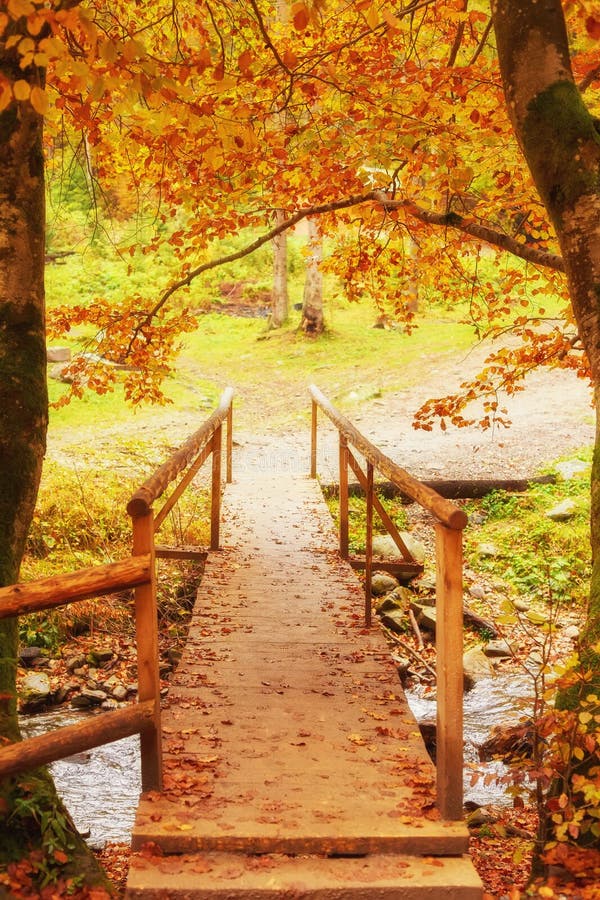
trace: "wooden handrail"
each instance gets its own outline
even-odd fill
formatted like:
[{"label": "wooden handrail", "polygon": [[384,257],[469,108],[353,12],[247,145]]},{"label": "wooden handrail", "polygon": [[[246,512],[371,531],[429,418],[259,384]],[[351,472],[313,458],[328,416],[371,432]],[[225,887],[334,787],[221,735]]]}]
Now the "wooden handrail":
[{"label": "wooden handrail", "polygon": [[19,583],[0,589],[0,619],[12,617],[48,609],[113,592],[117,592],[149,582],[151,578],[151,560],[149,554],[143,554],[112,563],[83,569],[64,575],[47,577],[30,583]]},{"label": "wooden handrail", "polygon": [[[437,657],[437,755],[436,762],[438,807],[445,820],[457,820],[463,817],[462,799],[463,739],[463,678],[462,531],[468,520],[464,511],[429,487],[416,480],[385,455],[359,432],[352,423],[337,411],[321,391],[314,385],[309,388],[312,399],[311,436],[311,477],[317,477],[317,407],[321,409],[335,425],[339,433],[340,554],[348,560],[348,466],[353,471],[366,494],[365,599],[365,626],[371,625],[371,575],[373,563],[373,509],[377,511],[405,559],[412,559],[396,527],[374,495],[373,470],[377,469],[402,491],[436,517],[436,595],[437,617],[436,637]],[[367,472],[363,472],[349,449],[350,444],[366,458]]]},{"label": "wooden handrail", "polygon": [[[147,515],[155,500],[159,498],[167,487],[201,450],[208,442],[223,422],[230,417],[233,395],[233,389],[229,387],[224,390],[219,405],[212,414],[197,431],[193,433],[179,449],[162,465],[156,470],[132,496],[127,506],[127,511],[132,518]],[[227,479],[230,480],[230,472]]]},{"label": "wooden handrail", "polygon": [[155,705],[153,701],[146,701],[118,710],[103,713],[76,724],[59,728],[47,733],[0,747],[0,778],[26,771],[125,737],[144,732],[153,722]]},{"label": "wooden handrail", "polygon": [[418,481],[384,454],[357,430],[353,424],[338,411],[316,385],[311,385],[309,389],[313,400],[335,425],[346,441],[354,446],[373,466],[406,494],[434,515],[440,522],[453,529],[462,530],[466,525],[468,520],[465,512],[449,500],[440,496],[436,491]]},{"label": "wooden handrail", "polygon": [[[173,555],[173,548],[160,548],[158,555],[154,541],[156,531],[209,455],[213,454],[211,516],[211,549],[217,549],[219,537],[222,425],[227,422],[226,481],[232,481],[232,388],[227,388],[223,393],[218,407],[197,431],[144,484],[132,497],[127,508],[132,518],[133,532],[133,556],[116,562],[87,568],[70,573],[0,588],[0,619],[31,613],[131,588],[135,588],[135,615],[138,682],[138,704],[120,710],[103,713],[83,723],[58,729],[40,736],[0,747],[0,777],[26,770],[136,733],[140,733],[142,790],[162,789],[162,763],[160,709],[160,679],[158,655],[158,620],[156,590],[156,557]],[[188,470],[155,518],[151,505],[188,465]],[[199,550],[195,548],[176,551],[178,557],[199,557]]]}]

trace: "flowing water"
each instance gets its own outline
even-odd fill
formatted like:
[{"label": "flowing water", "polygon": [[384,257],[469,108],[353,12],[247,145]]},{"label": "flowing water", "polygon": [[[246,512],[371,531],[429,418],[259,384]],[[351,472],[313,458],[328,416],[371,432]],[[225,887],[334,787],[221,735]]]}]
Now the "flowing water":
[{"label": "flowing water", "polygon": [[[92,847],[101,847],[108,841],[129,842],[140,790],[139,737],[132,736],[51,764],[51,769],[57,788],[81,833],[89,836],[88,841]],[[482,779],[472,788],[470,763],[484,773],[505,774],[506,768],[499,762],[479,763],[476,749],[488,736],[493,725],[504,723],[514,723],[526,712],[532,688],[531,678],[511,676],[483,680],[465,696],[465,798],[481,805],[509,803],[501,788],[494,785],[484,786]],[[79,721],[85,713],[57,710],[44,714],[22,718],[21,725],[25,736],[31,736]],[[416,720],[435,721],[436,702],[408,691],[407,696]]]},{"label": "flowing water", "polygon": [[[494,725],[516,724],[521,716],[526,715],[531,711],[533,686],[532,677],[524,675],[498,676],[481,680],[473,689],[464,695],[464,753],[465,763],[464,786],[464,799],[480,805],[512,805],[512,798],[506,796],[502,786],[494,783],[484,784],[483,775],[505,776],[508,770],[501,761],[479,762],[477,748],[487,739]],[[416,692],[407,691],[407,698],[412,711],[418,721],[436,721],[436,701],[421,696]],[[482,773],[476,785],[471,785],[473,771]]]},{"label": "flowing water", "polygon": [[[141,786],[139,752],[139,737],[135,735],[53,763],[50,767],[57,789],[81,834],[88,837],[88,843],[94,848],[101,848],[108,841],[129,842]],[[31,736],[81,721],[88,713],[77,713],[71,710],[57,710],[50,712],[20,719],[24,736]]]}]

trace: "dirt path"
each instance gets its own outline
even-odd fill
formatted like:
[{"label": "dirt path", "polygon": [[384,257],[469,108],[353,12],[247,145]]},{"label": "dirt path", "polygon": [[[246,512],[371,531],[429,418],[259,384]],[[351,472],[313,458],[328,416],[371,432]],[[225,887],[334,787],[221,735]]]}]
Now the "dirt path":
[{"label": "dirt path", "polygon": [[[528,376],[525,390],[506,401],[513,426],[486,432],[473,428],[425,431],[412,429],[412,417],[424,400],[456,391],[462,382],[479,371],[490,347],[479,345],[466,355],[458,353],[453,360],[423,360],[424,373],[420,384],[386,394],[357,408],[339,406],[357,427],[388,455],[417,477],[492,477],[527,476],[562,455],[594,442],[593,413],[590,387],[570,371],[542,369]],[[309,455],[309,397],[304,384],[290,394],[288,385],[279,384],[275,373],[269,373],[262,390],[247,396],[240,392],[236,403],[243,404],[241,423],[252,423],[252,429],[235,427],[237,465],[271,467],[274,461],[284,471],[307,471]],[[156,442],[156,461],[161,460],[201,424],[208,411],[166,407],[132,412],[129,420],[111,425],[103,422],[92,427],[50,431],[48,457],[85,467],[87,455],[97,466],[100,453],[111,467],[134,472],[140,456],[132,451],[132,441]],[[321,439],[321,474],[332,473],[338,463],[334,432],[325,428]],[[289,425],[273,425],[267,411],[278,410],[277,422],[281,422],[281,409],[285,406]],[[322,383],[321,388],[328,394],[328,384]],[[365,386],[357,380],[357,390]]]}]

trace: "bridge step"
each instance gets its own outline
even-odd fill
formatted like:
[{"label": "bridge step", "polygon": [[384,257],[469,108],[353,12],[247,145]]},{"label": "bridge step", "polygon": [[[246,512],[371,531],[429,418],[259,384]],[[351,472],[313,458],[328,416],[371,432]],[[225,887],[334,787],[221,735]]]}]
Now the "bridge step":
[{"label": "bridge step", "polygon": [[165,857],[133,857],[127,885],[126,900],[242,900],[271,900],[276,897],[297,900],[481,900],[483,893],[482,885],[470,859],[466,857],[418,857],[393,854],[346,858],[271,856],[248,856],[219,853],[201,853],[188,855]]}]

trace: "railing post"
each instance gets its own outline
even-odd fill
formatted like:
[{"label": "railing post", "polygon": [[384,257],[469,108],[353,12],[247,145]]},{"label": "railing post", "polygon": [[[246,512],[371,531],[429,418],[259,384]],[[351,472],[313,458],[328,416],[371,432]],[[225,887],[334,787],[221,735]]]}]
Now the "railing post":
[{"label": "railing post", "polygon": [[443,818],[447,820],[457,820],[463,818],[463,597],[462,574],[462,532],[438,523],[436,527],[436,562],[437,572],[436,583],[437,707],[437,787],[438,805]]},{"label": "railing post", "polygon": [[371,585],[372,579],[372,567],[373,551],[372,547],[373,539],[373,507],[374,485],[374,469],[373,464],[367,461],[366,517],[365,565],[365,627],[371,627],[372,619],[372,589]]},{"label": "railing post", "polygon": [[218,550],[220,543],[220,522],[221,500],[221,463],[222,441],[222,427],[220,424],[215,431],[211,440],[212,450],[212,472],[211,495],[211,537],[210,550]]},{"label": "railing post", "polygon": [[349,535],[348,512],[348,446],[346,438],[340,432],[339,439],[339,544],[340,554],[343,559],[347,559],[349,555]]},{"label": "railing post", "polygon": [[317,424],[318,406],[314,399],[312,400],[311,419],[311,445],[310,468],[310,478],[317,478]]},{"label": "railing post", "polygon": [[226,470],[226,481],[228,484],[232,483],[232,466],[233,444],[233,406],[231,402],[230,404],[227,416],[227,447]]},{"label": "railing post", "polygon": [[160,790],[162,786],[162,766],[158,626],[155,553],[154,546],[154,519],[152,510],[147,514],[133,519],[133,555],[150,554],[150,581],[135,588],[135,614],[138,681],[138,698],[140,702],[147,701],[154,701],[154,714],[152,722],[140,734],[141,758],[141,778],[143,791]]}]

